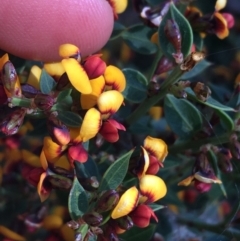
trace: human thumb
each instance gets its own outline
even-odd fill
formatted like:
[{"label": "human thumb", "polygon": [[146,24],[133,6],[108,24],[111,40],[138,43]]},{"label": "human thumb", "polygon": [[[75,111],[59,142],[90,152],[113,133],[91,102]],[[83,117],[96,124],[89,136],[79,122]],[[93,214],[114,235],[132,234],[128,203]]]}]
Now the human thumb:
[{"label": "human thumb", "polygon": [[30,0],[23,0],[19,1],[13,0],[1,1],[0,16],[0,49],[4,50],[10,53],[23,58],[45,61],[55,61],[59,59],[58,50],[59,45],[66,43],[74,44],[80,48],[82,57],[95,52],[102,48],[109,38],[113,28],[113,10],[107,0]]}]

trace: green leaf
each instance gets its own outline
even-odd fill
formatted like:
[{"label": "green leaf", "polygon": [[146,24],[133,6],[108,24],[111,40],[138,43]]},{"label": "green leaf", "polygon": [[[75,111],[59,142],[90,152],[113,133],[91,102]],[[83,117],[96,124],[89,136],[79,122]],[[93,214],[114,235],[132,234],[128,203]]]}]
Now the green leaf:
[{"label": "green leaf", "polygon": [[126,99],[131,102],[136,103],[141,103],[147,96],[147,80],[144,75],[142,75],[139,71],[129,68],[127,68],[122,70],[126,78],[126,87],[124,91],[122,93],[125,99]]},{"label": "green leaf", "polygon": [[62,102],[70,104],[72,104],[72,96],[71,98],[72,89],[67,89],[62,91],[61,91],[58,96],[57,98],[57,102]]},{"label": "green leaf", "polygon": [[187,92],[188,96],[188,98],[194,100],[207,106],[212,107],[212,108],[221,110],[226,111],[231,111],[235,112],[237,111],[233,108],[232,107],[221,104],[221,103],[214,99],[210,96],[209,97],[205,102],[198,99],[194,93],[190,88],[186,88],[185,91]]},{"label": "green leaf", "polygon": [[213,64],[211,63],[204,59],[205,60],[203,60],[196,64],[194,68],[187,72],[183,74],[182,79],[188,79],[196,76],[201,73],[207,68]]},{"label": "green leaf", "polygon": [[160,36],[159,41],[160,47],[164,55],[175,61],[173,57],[172,58],[172,53],[175,53],[176,51],[173,46],[169,41],[169,40],[166,35],[164,30],[167,22],[167,20],[174,20],[178,25],[180,30],[181,36],[181,51],[184,57],[188,56],[192,46],[193,42],[193,36],[192,29],[189,23],[185,17],[182,14],[175,6],[173,2],[170,2],[170,7],[168,12],[164,17],[160,24],[158,32],[158,36]]},{"label": "green leaf", "polygon": [[163,3],[167,3],[166,2],[165,0],[146,0],[146,2],[150,4],[152,6],[158,5]]},{"label": "green leaf", "polygon": [[80,127],[82,122],[82,118],[77,114],[70,111],[58,111],[58,116],[59,120],[63,122],[66,125],[72,127]]},{"label": "green leaf", "polygon": [[156,53],[157,49],[157,45],[151,42],[150,39],[150,38],[153,33],[152,29],[149,28],[141,24],[137,25],[132,26],[125,31],[122,32],[121,36],[127,45],[133,50],[141,54],[146,54],[144,55],[152,54]]},{"label": "green leaf", "polygon": [[150,240],[153,235],[154,232],[156,228],[156,225],[152,225],[152,224],[146,228],[142,228],[134,227],[132,228],[128,231],[121,235],[120,234],[120,238],[123,240],[130,241],[145,241]]},{"label": "green leaf", "polygon": [[215,109],[216,114],[220,117],[220,121],[223,127],[228,131],[232,131],[234,128],[234,123],[232,119],[227,113],[222,110]]},{"label": "green leaf", "polygon": [[43,94],[48,94],[55,88],[56,84],[55,80],[43,69],[42,70],[40,78],[40,89]]},{"label": "green leaf", "polygon": [[119,37],[120,37],[121,33],[125,30],[126,30],[126,27],[120,23],[115,21],[114,24],[114,26],[113,31],[111,35],[110,40],[113,40]]},{"label": "green leaf", "polygon": [[89,178],[93,176],[97,177],[99,180],[99,174],[98,167],[95,162],[90,155],[88,155],[88,159],[85,163],[75,162],[76,173],[77,177],[82,177]]},{"label": "green leaf", "polygon": [[76,176],[75,175],[72,187],[70,191],[68,202],[68,207],[70,215],[73,220],[77,220],[78,219],[86,212],[88,207],[88,203],[87,196],[85,191],[79,182]]},{"label": "green leaf", "polygon": [[202,118],[201,114],[197,108],[192,104],[188,101],[184,99],[178,99],[173,96],[174,95],[167,94],[164,100],[164,111],[167,122],[172,130],[180,137],[182,138],[187,137],[191,137],[197,131],[201,129],[202,125]]},{"label": "green leaf", "polygon": [[203,41],[204,43],[203,39],[198,32],[193,32],[194,39],[194,43],[196,47],[196,48],[198,51],[202,51],[203,45]]},{"label": "green leaf", "polygon": [[111,165],[104,174],[99,187],[99,192],[105,191],[106,190],[115,189],[121,184],[125,177],[128,170],[129,160],[133,152],[133,150],[130,151],[122,156]]}]

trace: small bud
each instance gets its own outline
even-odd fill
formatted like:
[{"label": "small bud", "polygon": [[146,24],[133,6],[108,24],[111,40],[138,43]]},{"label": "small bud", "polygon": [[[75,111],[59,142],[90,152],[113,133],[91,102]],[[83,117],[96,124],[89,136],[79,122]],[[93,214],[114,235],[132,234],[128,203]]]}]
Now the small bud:
[{"label": "small bud", "polygon": [[82,216],[82,218],[85,222],[91,226],[99,226],[103,220],[103,219],[102,215],[96,212],[90,212],[92,213],[87,213]]},{"label": "small bud", "polygon": [[199,82],[191,83],[191,87],[192,89],[196,95],[199,100],[200,98],[200,100],[205,102],[209,97],[211,95],[211,91],[209,87],[203,83]]},{"label": "small bud", "polygon": [[89,178],[79,178],[79,180],[81,184],[85,189],[89,191],[93,191],[97,189],[99,187],[99,183],[96,177],[94,176],[93,176]]},{"label": "small bud", "polygon": [[80,224],[76,221],[72,220],[68,222],[67,221],[67,226],[70,227],[70,228],[75,230],[79,228],[80,226]]},{"label": "small bud", "polygon": [[164,28],[164,31],[166,36],[168,40],[173,46],[176,52],[171,55],[174,57],[175,61],[177,64],[181,64],[183,61],[183,55],[181,51],[181,40],[182,42],[181,33],[178,24],[173,20],[172,19],[168,19]]},{"label": "small bud", "polygon": [[107,191],[102,194],[97,202],[96,206],[96,210],[99,212],[103,212],[108,211],[114,208],[117,204],[119,200],[119,193],[114,190],[111,190]]},{"label": "small bud", "polygon": [[35,96],[34,101],[35,105],[40,109],[47,112],[48,111],[51,109],[55,102],[55,100],[52,96],[40,93]]},{"label": "small bud", "polygon": [[17,133],[22,124],[23,123],[26,112],[26,109],[22,108],[20,109],[16,109],[14,110],[3,119],[0,123],[0,131],[4,133],[6,135],[12,135]]},{"label": "small bud", "polygon": [[87,74],[89,78],[89,79],[93,79],[97,78],[102,75],[104,74],[106,67],[106,63],[97,55],[92,55],[94,56],[90,56],[84,61],[83,66],[83,67]]},{"label": "small bud", "polygon": [[181,70],[185,71],[189,71],[200,61],[204,59],[205,55],[203,52],[193,52],[185,58],[183,62],[180,66]]},{"label": "small bud", "polygon": [[63,176],[55,174],[48,170],[47,180],[50,182],[53,188],[57,188],[69,190],[72,186],[72,180]]},{"label": "small bud", "polygon": [[240,160],[240,142],[239,144],[238,140],[233,140],[232,142],[231,140],[230,146],[230,150],[232,155],[234,159]]},{"label": "small bud", "polygon": [[17,79],[18,77],[15,69],[13,65],[10,61],[7,61],[4,65],[2,71],[1,76],[2,74],[2,82],[5,88],[11,93],[13,93],[15,88],[15,83],[16,85]]},{"label": "small bud", "polygon": [[60,145],[67,145],[70,141],[70,133],[68,127],[61,122],[56,116],[52,114],[48,120],[47,125],[48,131],[51,137],[54,142]]},{"label": "small bud", "polygon": [[24,97],[29,98],[35,98],[36,95],[41,93],[41,91],[36,89],[36,88],[31,85],[27,84],[22,84],[24,85],[21,85],[22,92],[24,96]]},{"label": "small bud", "polygon": [[134,224],[132,220],[129,216],[125,216],[118,219],[116,219],[116,220],[118,224],[121,229],[128,230],[132,228]]},{"label": "small bud", "polygon": [[223,172],[228,173],[233,171],[233,167],[231,161],[232,156],[230,150],[226,148],[221,148],[217,154],[218,159],[218,163],[219,167]]},{"label": "small bud", "polygon": [[157,67],[155,71],[154,75],[159,75],[163,73],[167,72],[174,68],[175,64],[176,63],[174,63],[165,56],[162,56],[159,61],[157,65]]}]

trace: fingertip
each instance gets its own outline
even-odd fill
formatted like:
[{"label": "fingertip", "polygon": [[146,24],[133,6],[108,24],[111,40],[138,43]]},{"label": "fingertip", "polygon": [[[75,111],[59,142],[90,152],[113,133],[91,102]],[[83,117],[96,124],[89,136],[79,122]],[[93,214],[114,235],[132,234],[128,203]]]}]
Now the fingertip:
[{"label": "fingertip", "polygon": [[17,56],[27,59],[31,59],[45,61],[55,61],[60,59],[58,52],[58,47],[62,44],[67,43],[71,43],[79,47],[81,51],[81,55],[84,56],[91,54],[101,49],[109,39],[113,28],[113,12],[111,7],[106,0],[80,0],[82,1],[68,0],[63,1],[57,0],[40,0],[42,1],[34,0],[30,1],[26,0],[19,1],[11,0],[1,2],[0,15],[0,48]]}]

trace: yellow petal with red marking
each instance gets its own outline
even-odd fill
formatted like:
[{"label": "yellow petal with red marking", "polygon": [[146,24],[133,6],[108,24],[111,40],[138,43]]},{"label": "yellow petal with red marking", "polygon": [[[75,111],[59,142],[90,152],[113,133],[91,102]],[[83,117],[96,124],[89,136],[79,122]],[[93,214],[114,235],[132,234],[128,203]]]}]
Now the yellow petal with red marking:
[{"label": "yellow petal with red marking", "polygon": [[89,95],[82,94],[80,98],[81,103],[81,107],[84,109],[89,109],[95,106],[97,102],[97,100],[100,95],[103,91],[105,83],[105,80],[103,76],[101,76],[95,79],[90,80],[90,85],[91,83],[92,90],[91,94],[87,94]]},{"label": "yellow petal with red marking", "polygon": [[51,137],[45,137],[43,143],[43,150],[45,155],[48,162],[53,163],[57,160],[57,159],[67,147],[68,146],[63,146],[59,145],[52,141]]},{"label": "yellow petal with red marking", "polygon": [[24,150],[23,148],[22,153],[22,158],[24,162],[34,167],[40,167],[42,166],[40,160],[39,156],[38,156],[31,152],[27,150]]},{"label": "yellow petal with red marking", "polygon": [[80,51],[78,47],[72,44],[64,44],[60,45],[59,49],[59,53],[60,57],[65,58],[74,57],[79,63],[81,60]]},{"label": "yellow petal with red marking", "polygon": [[86,113],[84,117],[80,131],[80,135],[83,142],[84,142],[96,136],[100,128],[102,123],[101,119],[101,115],[99,111],[97,109],[93,108],[90,108]]},{"label": "yellow petal with red marking", "polygon": [[223,39],[227,37],[229,35],[229,31],[226,19],[225,19],[221,13],[217,12],[215,12],[213,16],[213,20],[214,19],[216,23],[215,23],[216,25],[215,30],[216,34],[219,39]]},{"label": "yellow petal with red marking", "polygon": [[130,213],[136,206],[138,202],[139,194],[139,193],[136,187],[134,186],[125,191],[124,193],[121,197],[117,205],[112,212],[111,217],[114,219],[116,219],[124,216]]},{"label": "yellow petal with red marking", "polygon": [[55,62],[51,63],[46,63],[44,64],[44,68],[48,74],[56,79],[58,79],[64,74],[65,70],[61,62]]},{"label": "yellow petal with red marking", "polygon": [[162,139],[150,137],[151,136],[147,136],[144,141],[144,147],[150,154],[154,156],[161,162],[163,162],[168,153],[167,145],[166,144]]},{"label": "yellow petal with red marking", "polygon": [[122,94],[119,92],[115,90],[111,90],[103,93],[99,96],[97,103],[99,109],[102,115],[102,119],[106,119],[111,115],[117,112],[120,107],[122,104],[124,99]]},{"label": "yellow petal with red marking", "polygon": [[43,202],[49,197],[50,193],[50,189],[48,189],[44,188],[43,183],[47,175],[47,173],[45,172],[41,174],[40,179],[38,184],[37,189],[41,202]]},{"label": "yellow petal with red marking", "polygon": [[144,162],[144,166],[142,172],[143,173],[136,173],[138,174],[138,178],[139,178],[143,177],[148,169],[150,163],[149,156],[146,150],[142,147],[141,147],[143,152]]},{"label": "yellow petal with red marking", "polygon": [[114,10],[117,11],[115,12],[119,14],[125,11],[126,7],[127,9],[128,0],[109,0],[112,1],[114,8]]},{"label": "yellow petal with red marking", "polygon": [[68,59],[64,59],[62,60],[62,64],[65,70],[72,85],[80,92],[84,94],[89,94],[92,92],[92,88],[88,77],[85,71],[81,65],[80,65],[76,59],[70,58]]},{"label": "yellow petal with red marking", "polygon": [[38,90],[40,90],[40,78],[42,71],[42,69],[35,65],[31,68],[27,82],[27,84],[31,85],[32,86]]},{"label": "yellow petal with red marking", "polygon": [[22,236],[11,230],[4,226],[0,225],[0,234],[6,238],[14,241],[24,241],[26,240],[25,237]]},{"label": "yellow petal with red marking", "polygon": [[156,201],[165,196],[167,192],[167,188],[165,183],[160,177],[152,175],[144,175],[140,180],[139,184],[141,192],[142,195],[146,197],[147,197],[147,203],[155,202]]},{"label": "yellow petal with red marking", "polygon": [[110,65],[109,67],[108,65],[104,73],[104,76],[106,84],[106,88],[107,90],[111,89],[116,90],[120,92],[121,92],[125,89],[126,85],[126,79],[122,71],[118,68],[114,66]]}]

